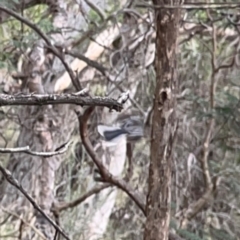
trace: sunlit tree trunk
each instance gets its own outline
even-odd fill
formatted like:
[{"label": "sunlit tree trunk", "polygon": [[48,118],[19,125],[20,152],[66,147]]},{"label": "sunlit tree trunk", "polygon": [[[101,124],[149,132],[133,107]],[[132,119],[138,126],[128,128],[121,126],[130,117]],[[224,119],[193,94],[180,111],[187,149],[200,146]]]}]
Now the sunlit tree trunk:
[{"label": "sunlit tree trunk", "polygon": [[[175,104],[175,94],[177,89],[176,68],[176,57],[177,35],[179,23],[179,16],[180,10],[176,9],[172,10],[166,9],[155,9],[156,43],[155,67],[156,75],[156,86],[154,96],[154,102],[151,137],[151,152],[149,172],[149,186],[146,210],[147,216],[144,237],[145,240],[167,240],[169,233],[170,212],[171,194],[172,152],[174,137],[176,133]],[[176,0],[169,1],[157,0],[153,0],[153,5],[179,5],[180,1]]]}]

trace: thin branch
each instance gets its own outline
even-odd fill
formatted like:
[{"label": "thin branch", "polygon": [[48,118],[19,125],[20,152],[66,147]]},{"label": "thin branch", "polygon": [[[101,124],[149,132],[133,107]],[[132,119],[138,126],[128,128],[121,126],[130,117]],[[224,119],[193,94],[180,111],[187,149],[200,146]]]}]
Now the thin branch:
[{"label": "thin branch", "polygon": [[58,234],[58,230],[55,231],[54,239],[52,240],[57,240]]},{"label": "thin branch", "polygon": [[[83,61],[91,67],[92,67],[99,71],[102,75],[106,77],[107,81],[108,81],[113,84],[122,92],[124,92],[124,89],[113,80],[108,70],[103,66],[97,62],[90,59],[81,54],[76,51],[72,50],[67,50],[66,48],[65,52],[66,54],[71,55],[71,56],[79,59]],[[145,113],[138,103],[132,98],[130,96],[129,99],[134,106],[138,108],[142,115],[145,115]]]},{"label": "thin branch", "polygon": [[90,0],[84,0],[89,6],[90,7],[98,14],[102,21],[103,21],[107,18],[106,15],[103,10],[92,1]]},{"label": "thin branch", "polygon": [[105,76],[107,75],[107,69],[97,62],[90,59],[84,56],[83,54],[79,53],[79,51],[75,50],[71,50],[65,49],[65,54],[67,54],[75,58],[77,58],[83,61],[91,67],[95,68],[97,70]]},{"label": "thin branch", "polygon": [[103,97],[83,97],[78,95],[72,94],[26,94],[28,95],[20,94],[16,95],[0,94],[0,106],[11,106],[16,105],[14,106],[23,105],[38,105],[59,104],[72,104],[84,106],[104,106],[117,111],[121,111],[123,109],[122,104],[118,103],[117,100],[111,98]]},{"label": "thin branch", "polygon": [[199,9],[197,10],[216,9],[232,9],[239,8],[240,6],[240,4],[238,3],[213,3],[209,4],[203,3],[190,4],[178,5],[169,5],[165,4],[161,5],[155,5],[151,4],[141,1],[138,2],[140,3],[136,3],[135,6],[136,7],[143,8],[162,9],[179,9],[192,10]]},{"label": "thin branch", "polygon": [[187,224],[197,213],[201,211],[204,206],[205,206],[208,201],[209,203],[210,198],[212,195],[212,189],[207,189],[205,193],[204,193],[202,197],[201,197],[196,201],[189,205],[188,208],[183,210],[176,214],[175,218],[181,217],[180,222],[180,228],[186,228]]},{"label": "thin branch", "polygon": [[15,216],[13,217],[17,218],[26,225],[33,229],[35,233],[37,233],[41,239],[42,238],[43,240],[47,240],[39,230],[34,226],[30,223],[28,223],[28,221],[22,218],[24,217],[20,216],[17,214],[8,210],[1,206],[1,210],[4,212],[8,213],[10,215]]},{"label": "thin branch", "polygon": [[232,61],[228,64],[223,64],[219,66],[215,69],[216,74],[217,73],[222,69],[230,68],[234,66],[232,65],[234,65],[237,54],[237,52],[233,58],[232,56]]},{"label": "thin branch", "polygon": [[[186,228],[187,224],[196,214],[202,210],[204,206],[208,203],[213,195],[214,189],[217,185],[213,183],[210,172],[209,167],[208,161],[209,153],[210,146],[215,125],[215,121],[214,118],[211,118],[208,124],[207,130],[202,149],[203,151],[203,156],[200,162],[205,183],[205,191],[201,197],[196,201],[191,204],[185,209],[181,211],[175,216],[181,216],[180,223],[180,228]],[[217,47],[216,31],[216,27],[212,21],[212,36],[211,40],[212,40],[211,63],[212,70],[210,87],[209,96],[209,107],[211,111],[213,110],[215,105],[215,101],[214,101],[217,82],[216,74],[220,69],[217,68],[217,61],[216,57]],[[207,12],[210,20],[213,20],[209,12]],[[201,151],[201,148],[198,149]]]},{"label": "thin branch", "polygon": [[[208,126],[207,133],[204,141],[203,148],[202,168],[204,177],[205,179],[206,188],[207,190],[212,189],[212,185],[211,174],[210,176],[208,161],[209,149],[211,141],[211,137],[214,129],[215,123],[214,118],[212,118],[209,123]],[[210,93],[209,92],[210,98],[210,110],[212,111],[214,107],[214,101],[216,85],[216,70],[217,62],[216,55],[217,49],[216,28],[213,22],[212,24],[212,45],[211,58],[212,72],[211,76]],[[213,19],[212,18],[208,10],[208,16],[211,21]]]},{"label": "thin branch", "polygon": [[50,40],[48,39],[47,35],[44,34],[41,29],[39,29],[37,25],[31,22],[20,15],[12,10],[7,8],[2,5],[0,5],[0,10],[6,13],[23,23],[28,26],[36,32],[47,44],[47,45],[51,46],[52,45]]},{"label": "thin branch", "polygon": [[62,154],[67,151],[68,147],[70,146],[71,142],[69,142],[57,149],[60,149],[53,152],[40,152],[32,151],[29,146],[13,148],[0,148],[0,153],[24,153],[29,154],[35,156],[47,157],[51,157],[53,156]]},{"label": "thin branch", "polygon": [[59,203],[59,204],[54,206],[53,211],[55,212],[59,212],[65,210],[69,208],[73,208],[75,207],[84,201],[89,197],[95,194],[97,194],[102,191],[102,190],[107,188],[111,186],[111,184],[109,183],[105,183],[105,184],[98,186],[96,186],[94,187],[82,196],[70,202],[66,203]]},{"label": "thin branch", "polygon": [[95,151],[94,150],[89,138],[87,123],[89,118],[91,114],[94,110],[94,107],[91,107],[87,108],[82,116],[78,113],[77,114],[79,122],[79,129],[82,141],[83,144],[87,152],[90,156],[98,168],[98,169],[103,181],[110,183],[118,187],[124,191],[137,205],[142,211],[145,215],[145,197],[141,196],[125,181],[119,178],[112,175],[105,167],[102,162],[98,157]]},{"label": "thin branch", "polygon": [[45,41],[47,45],[46,46],[54,55],[58,57],[64,66],[70,77],[74,86],[77,90],[81,90],[81,87],[79,82],[74,75],[73,71],[72,70],[62,56],[55,46],[53,46],[47,35],[35,24],[18,14],[10,9],[7,8],[1,5],[0,6],[0,10],[6,13],[23,23],[28,26],[32,29]]},{"label": "thin branch", "polygon": [[11,172],[3,167],[0,162],[0,171],[1,171],[3,175],[10,184],[14,186],[27,198],[34,208],[35,209],[42,214],[42,215],[55,229],[59,231],[59,232],[65,239],[70,240],[70,239],[58,225],[49,217],[44,212],[41,208],[34,200],[23,188],[21,184],[13,177]]}]

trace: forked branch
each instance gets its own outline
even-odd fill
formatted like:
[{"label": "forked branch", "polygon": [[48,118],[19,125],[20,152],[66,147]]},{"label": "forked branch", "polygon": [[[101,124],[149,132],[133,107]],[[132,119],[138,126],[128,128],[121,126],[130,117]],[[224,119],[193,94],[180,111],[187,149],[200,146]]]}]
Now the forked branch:
[{"label": "forked branch", "polygon": [[40,212],[45,219],[62,235],[65,239],[70,240],[70,239],[62,229],[49,217],[47,215],[41,208],[27,192],[17,180],[13,177],[11,172],[3,167],[0,162],[0,171],[8,182],[19,190],[28,200],[32,205],[36,211]]},{"label": "forked branch", "polygon": [[0,106],[21,105],[39,105],[60,104],[72,104],[84,106],[103,106],[117,111],[121,111],[123,107],[122,106],[117,100],[111,98],[103,97],[83,97],[76,94],[32,94],[24,95],[22,94],[16,95],[0,94]]}]

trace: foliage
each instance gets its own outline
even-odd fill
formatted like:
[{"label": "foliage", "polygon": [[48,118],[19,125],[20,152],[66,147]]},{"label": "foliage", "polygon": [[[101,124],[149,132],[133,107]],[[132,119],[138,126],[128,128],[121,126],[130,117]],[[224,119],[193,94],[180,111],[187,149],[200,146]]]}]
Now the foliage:
[{"label": "foliage", "polygon": [[[239,147],[240,123],[239,104],[240,99],[239,64],[239,42],[238,15],[233,11],[233,18],[228,13],[228,9],[218,10],[209,10],[189,9],[179,31],[178,68],[179,89],[176,93],[179,124],[178,134],[175,149],[173,153],[173,174],[171,228],[180,236],[186,239],[205,240],[209,239],[220,240],[226,239],[233,240],[238,239],[240,232],[239,228],[240,218],[239,214],[240,202],[240,151]],[[95,22],[94,26],[88,26],[92,31],[83,31],[67,39],[73,41],[85,38],[88,42],[104,29],[113,25],[118,27],[122,24],[130,24],[130,18],[133,22],[137,19],[140,23],[129,27],[133,31],[127,37],[120,35],[114,43],[96,61],[108,69],[112,75],[116,73],[119,80],[115,85],[91,67],[86,67],[82,73],[83,85],[91,87],[91,93],[101,96],[110,95],[116,96],[114,91],[119,90],[118,86],[128,89],[137,89],[133,97],[134,102],[128,110],[142,114],[145,121],[151,112],[156,75],[153,63],[149,66],[145,67],[147,48],[152,42],[156,42],[156,38],[150,30],[144,33],[145,25],[143,20],[150,21],[152,9],[136,8],[132,11],[140,11],[142,19],[138,16],[131,18],[120,10],[120,2],[109,4],[106,11],[109,18],[107,22],[102,22],[100,17],[94,10],[90,10],[85,16],[88,22]],[[74,123],[73,134],[73,143],[69,153],[64,156],[59,168],[56,172],[54,196],[58,202],[69,202],[88,192],[96,183],[94,176],[95,166],[80,141],[77,123]],[[1,89],[21,82],[6,77],[17,71],[19,62],[23,59],[22,54],[26,52],[39,37],[33,29],[10,17],[0,24],[0,78]],[[145,218],[140,210],[126,194],[120,190],[103,239],[142,239]],[[150,131],[151,120],[145,124],[146,137],[134,145],[132,161],[133,167],[133,172],[129,182],[133,188],[144,194],[147,194],[147,182],[149,162]],[[205,175],[202,164],[203,159],[205,138],[209,130],[208,125],[213,118],[215,127],[211,134],[207,163],[212,182],[219,178],[220,182],[202,209],[191,218],[185,228],[179,229],[179,213],[201,198],[206,190]],[[97,202],[98,195],[93,196],[97,203],[90,211],[86,203],[82,203],[78,206],[62,211],[59,216],[61,226],[71,235],[72,239],[81,239],[87,223],[92,215],[104,201]],[[22,124],[19,120],[19,108],[10,107],[2,112],[0,117],[1,137],[1,147],[5,147],[5,141],[8,147],[13,147]],[[45,33],[49,35],[57,33],[53,23],[54,13],[50,13],[48,4],[39,4],[23,11],[23,16],[34,23]],[[92,117],[89,126],[90,138],[96,148],[98,141],[98,136],[96,130],[97,123],[101,121],[104,114],[102,109],[97,109]],[[17,228],[13,223],[13,219],[9,218],[0,229],[0,237],[10,233]],[[140,40],[142,35],[145,39],[140,41],[136,48],[124,52],[122,47],[129,39],[128,46],[137,36]],[[86,41],[82,40],[74,48],[83,53],[86,47]],[[21,1],[3,1],[4,5],[10,8]],[[54,73],[57,79],[65,69],[61,64],[60,70]],[[214,92],[211,87],[213,76],[216,84]],[[214,97],[214,107],[210,106],[212,93]],[[127,162],[123,175],[127,174],[129,166]],[[74,5],[73,1],[68,1],[69,10]],[[1,161],[6,163],[9,159],[1,156]],[[64,112],[62,116],[63,121],[68,117]],[[72,58],[66,55],[66,59],[71,62]],[[215,56],[217,67],[212,63]],[[214,25],[216,33],[215,37],[212,29]],[[213,68],[222,67],[219,71]],[[65,31],[72,33],[70,28]],[[207,222],[211,214],[211,221]],[[31,218],[26,214],[26,219]],[[116,56],[117,60],[113,61]]]}]

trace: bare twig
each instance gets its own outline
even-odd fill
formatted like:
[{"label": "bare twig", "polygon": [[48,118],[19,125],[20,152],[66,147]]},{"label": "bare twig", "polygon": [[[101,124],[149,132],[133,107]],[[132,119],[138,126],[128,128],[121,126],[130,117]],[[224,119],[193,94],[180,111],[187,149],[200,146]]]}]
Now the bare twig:
[{"label": "bare twig", "polygon": [[[213,183],[209,169],[208,159],[210,146],[215,125],[215,121],[214,118],[211,118],[208,124],[207,130],[202,149],[203,151],[203,156],[201,160],[201,166],[205,183],[205,191],[201,197],[196,201],[189,205],[187,209],[185,209],[177,214],[176,217],[180,216],[180,228],[186,228],[188,221],[192,219],[198,212],[200,212],[213,196],[214,189],[216,184]],[[211,60],[212,70],[210,86],[209,97],[209,107],[212,112],[215,105],[214,97],[215,97],[216,86],[217,82],[216,79],[216,75],[220,68],[217,68],[217,61],[216,56],[217,48],[216,31],[216,27],[212,21],[212,43]],[[213,19],[208,11],[208,16],[211,21]]]},{"label": "bare twig", "polygon": [[104,184],[97,186],[94,187],[82,196],[70,202],[66,203],[59,203],[59,204],[54,206],[53,211],[55,212],[59,212],[65,210],[69,208],[73,208],[75,207],[84,201],[89,197],[102,191],[102,190],[107,188],[111,186],[111,184],[109,183],[104,183]]},{"label": "bare twig", "polygon": [[34,200],[23,188],[19,182],[13,177],[11,172],[3,167],[0,162],[0,171],[1,171],[3,175],[9,183],[17,188],[28,200],[37,211],[41,213],[44,218],[62,235],[65,239],[70,240],[70,239],[58,225],[49,217],[44,212],[41,208]]},{"label": "bare twig", "polygon": [[86,97],[78,96],[74,94],[29,94],[25,95],[21,94],[16,95],[0,94],[0,106],[21,105],[39,105],[60,104],[74,104],[84,106],[103,106],[108,107],[117,111],[121,111],[123,107],[122,108],[122,104],[120,104],[115,100],[111,98],[103,97]]},{"label": "bare twig", "polygon": [[87,0],[83,0],[99,15],[99,16],[103,22],[107,17],[106,16],[106,15],[102,9],[93,2],[95,1]]},{"label": "bare twig", "polygon": [[72,95],[81,96],[85,96],[89,91],[89,89],[87,88],[85,88],[79,91],[80,92],[72,93]]},{"label": "bare twig", "polygon": [[201,10],[208,9],[232,9],[239,8],[240,6],[240,4],[238,3],[211,3],[205,4],[207,3],[202,3],[178,5],[169,5],[165,4],[161,5],[155,5],[151,4],[141,1],[139,1],[139,2],[135,4],[135,7],[143,8],[162,9],[180,9],[193,10],[197,9]]},{"label": "bare twig", "polygon": [[[212,189],[212,182],[209,170],[208,161],[209,150],[209,146],[211,141],[211,137],[213,132],[215,123],[214,118],[212,118],[209,123],[207,132],[203,146],[203,151],[202,168],[205,180],[206,187],[207,191],[208,189]],[[216,67],[217,63],[216,56],[217,49],[216,32],[216,28],[213,22],[212,25],[212,45],[211,58],[212,72],[211,77],[210,94],[209,92],[210,98],[210,110],[212,111],[214,107],[214,98],[216,86]],[[208,15],[211,21],[211,16],[208,11]]]},{"label": "bare twig", "polygon": [[75,50],[70,50],[66,49],[65,52],[65,54],[67,54],[71,56],[79,59],[83,61],[90,66],[96,69],[101,73],[102,73],[102,75],[106,76],[106,71],[107,69],[97,62],[90,59],[84,56],[83,54],[79,53],[79,51]]},{"label": "bare twig", "polygon": [[181,228],[185,228],[187,225],[188,221],[190,221],[196,214],[202,210],[202,209],[210,199],[210,198],[212,195],[212,189],[207,189],[204,194],[199,199],[188,206],[188,208],[183,210],[176,214],[177,219],[179,216],[181,219],[180,226]]},{"label": "bare twig", "polygon": [[[72,50],[67,50],[66,48],[65,53],[81,60],[88,64],[90,66],[94,68],[99,71],[102,75],[106,77],[108,81],[115,85],[121,92],[124,92],[124,89],[120,86],[114,81],[113,81],[111,76],[108,70],[103,66],[97,62],[92,60],[88,58],[76,51]],[[145,114],[141,107],[134,99],[130,97],[129,99],[133,105],[137,107],[144,116]]]},{"label": "bare twig", "polygon": [[36,156],[47,157],[51,157],[57,155],[63,154],[67,150],[71,143],[72,142],[68,142],[58,150],[57,150],[53,152],[40,152],[32,151],[29,146],[22,147],[10,148],[0,148],[0,153],[24,153]]},{"label": "bare twig", "polygon": [[133,172],[133,163],[132,159],[133,145],[132,143],[128,142],[127,145],[127,150],[128,162],[128,166],[127,173],[125,177],[125,180],[128,181],[131,179]]},{"label": "bare twig", "polygon": [[55,231],[54,239],[52,240],[57,240],[58,234],[58,230]]},{"label": "bare twig", "polygon": [[20,219],[20,221],[34,230],[34,232],[38,234],[40,238],[44,239],[42,240],[47,240],[39,230],[34,226],[30,223],[28,223],[28,221],[22,218],[24,217],[20,216],[17,214],[13,212],[8,210],[1,206],[1,209],[2,211],[7,213],[15,217],[16,218]]},{"label": "bare twig", "polygon": [[84,113],[81,117],[79,113],[77,113],[77,114],[79,122],[79,129],[83,145],[90,156],[98,168],[98,169],[103,181],[110,183],[118,187],[124,191],[137,205],[142,211],[145,215],[145,197],[139,195],[128,183],[121,179],[112,175],[105,167],[102,162],[98,157],[95,151],[94,150],[89,138],[87,123],[90,116],[94,109],[94,107],[89,107]]}]

